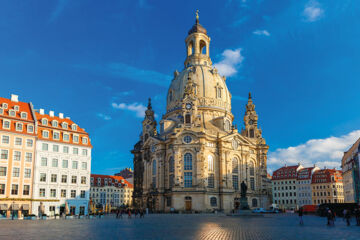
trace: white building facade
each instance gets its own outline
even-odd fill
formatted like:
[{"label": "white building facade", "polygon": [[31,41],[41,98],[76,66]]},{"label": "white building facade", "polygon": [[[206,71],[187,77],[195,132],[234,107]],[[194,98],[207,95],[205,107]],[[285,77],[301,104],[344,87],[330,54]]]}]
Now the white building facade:
[{"label": "white building facade", "polygon": [[309,168],[304,168],[299,170],[297,174],[297,202],[299,207],[306,205],[312,205],[312,185],[311,187],[312,176],[314,172],[320,170],[320,168],[316,167],[311,167]]},{"label": "white building facade", "polygon": [[51,110],[48,116],[41,108],[39,113],[36,113],[37,120],[36,124],[38,132],[38,139],[36,142],[36,150],[33,195],[34,200],[32,204],[33,213],[38,215],[42,204],[44,213],[50,216],[56,214],[86,215],[88,211],[90,188],[91,152],[92,148],[88,134],[68,118],[64,118],[62,113],[57,118]]}]

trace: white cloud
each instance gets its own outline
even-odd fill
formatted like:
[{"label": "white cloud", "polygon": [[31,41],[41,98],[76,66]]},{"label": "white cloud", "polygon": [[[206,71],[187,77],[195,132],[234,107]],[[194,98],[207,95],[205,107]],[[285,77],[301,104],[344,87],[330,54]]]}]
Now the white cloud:
[{"label": "white cloud", "polygon": [[127,110],[136,113],[136,116],[140,118],[144,117],[145,115],[145,111],[147,108],[147,107],[140,103],[135,102],[130,104],[122,103],[116,104],[118,103],[112,103],[112,107],[116,109]]},{"label": "white cloud", "polygon": [[266,30],[256,30],[252,33],[256,35],[270,36],[270,33]]},{"label": "white cloud", "polygon": [[320,167],[334,168],[339,168],[341,164],[341,160],[344,152],[350,148],[360,136],[360,130],[357,130],[345,135],[338,137],[331,137],[323,139],[315,139],[309,140],[305,143],[297,146],[285,148],[283,149],[281,148],[277,149],[273,152],[269,152],[268,165],[271,170],[275,170],[285,164],[290,165],[295,165],[300,163],[304,166],[311,166],[315,164]]},{"label": "white cloud", "polygon": [[98,113],[97,116],[102,119],[105,120],[110,120],[113,119],[109,116],[101,113]]},{"label": "white cloud", "polygon": [[214,67],[216,67],[221,75],[229,77],[234,75],[237,73],[237,69],[244,59],[244,58],[241,54],[241,48],[239,48],[234,50],[228,49],[226,49],[222,54],[222,60],[219,62],[214,64]]},{"label": "white cloud", "polygon": [[323,10],[318,2],[314,0],[310,0],[306,5],[303,12],[304,20],[308,22],[313,22],[319,20],[324,14],[324,10]]}]

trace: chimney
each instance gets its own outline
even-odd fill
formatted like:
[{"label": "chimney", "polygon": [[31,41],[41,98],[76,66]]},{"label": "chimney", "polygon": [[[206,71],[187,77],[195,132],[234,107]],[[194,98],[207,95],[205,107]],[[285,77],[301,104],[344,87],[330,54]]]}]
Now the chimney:
[{"label": "chimney", "polygon": [[52,111],[49,111],[49,113],[50,117],[54,117],[54,111],[50,110]]},{"label": "chimney", "polygon": [[18,95],[12,94],[11,95],[11,101],[16,102],[18,102]]},{"label": "chimney", "polygon": [[67,117],[65,118],[70,120],[70,117]]},{"label": "chimney", "polygon": [[42,115],[44,115],[44,109],[39,109],[39,113]]},{"label": "chimney", "polygon": [[62,119],[64,118],[64,114],[63,113],[59,113],[59,118]]}]

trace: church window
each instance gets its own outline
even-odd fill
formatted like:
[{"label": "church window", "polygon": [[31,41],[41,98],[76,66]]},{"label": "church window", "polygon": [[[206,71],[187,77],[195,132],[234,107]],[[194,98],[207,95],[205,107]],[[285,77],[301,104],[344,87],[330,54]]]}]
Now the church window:
[{"label": "church window", "polygon": [[238,159],[237,158],[233,158],[232,163],[232,173],[235,174],[236,173],[237,175],[238,171]]},{"label": "church window", "polygon": [[184,156],[184,170],[192,170],[192,154],[190,153],[186,153]]},{"label": "church window", "polygon": [[215,183],[214,178],[215,178],[215,174],[213,173],[209,173],[208,178],[208,188],[214,188],[215,186],[214,181]]},{"label": "church window", "polygon": [[252,207],[257,207],[258,203],[257,199],[255,198],[253,199],[252,200]]},{"label": "church window", "polygon": [[237,189],[238,191],[239,187],[238,175],[234,175],[232,177],[233,187],[236,191]]},{"label": "church window", "polygon": [[250,129],[250,134],[249,132],[250,138],[254,138],[254,129]]},{"label": "church window", "polygon": [[250,186],[251,190],[255,190],[255,181],[254,177],[250,177]]},{"label": "church window", "polygon": [[222,93],[222,89],[220,87],[216,87],[216,96],[217,98],[221,98]]},{"label": "church window", "polygon": [[250,176],[254,176],[255,171],[254,164],[253,162],[250,162],[249,166],[250,164]]},{"label": "church window", "polygon": [[172,173],[174,172],[174,158],[171,156],[169,159],[169,172]]},{"label": "church window", "polygon": [[184,172],[184,187],[187,188],[192,187],[192,172]]},{"label": "church window", "polygon": [[212,207],[216,207],[217,205],[217,198],[215,197],[211,197],[210,200],[210,204]]},{"label": "church window", "polygon": [[208,170],[209,172],[213,172],[214,170],[214,159],[212,155],[209,155],[208,158]]},{"label": "church window", "polygon": [[148,139],[149,135],[147,134],[145,134],[145,141]]},{"label": "church window", "polygon": [[155,175],[156,175],[156,169],[157,171],[156,166],[156,160],[153,160],[152,169],[152,174]]},{"label": "church window", "polygon": [[186,114],[185,117],[185,122],[186,124],[190,124],[191,122],[191,115],[190,114]]},{"label": "church window", "polygon": [[185,143],[190,143],[192,140],[191,136],[187,135],[186,135],[183,140],[184,140]]},{"label": "church window", "polygon": [[224,127],[225,131],[230,131],[231,125],[230,121],[229,120],[225,120],[225,126]]}]

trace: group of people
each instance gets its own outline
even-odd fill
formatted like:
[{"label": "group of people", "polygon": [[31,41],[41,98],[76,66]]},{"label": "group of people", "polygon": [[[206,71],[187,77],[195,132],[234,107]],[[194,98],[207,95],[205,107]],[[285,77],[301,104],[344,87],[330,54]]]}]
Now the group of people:
[{"label": "group of people", "polygon": [[[332,210],[329,208],[326,209],[327,225],[330,226],[335,226],[336,213]],[[344,209],[343,213],[344,221],[346,221],[348,227],[349,225],[350,227],[350,221],[352,213],[352,211],[348,209]],[[359,226],[360,226],[360,208],[356,208],[353,212],[356,220],[356,225]],[[300,225],[304,225],[303,216],[304,212],[302,207],[301,207],[298,212],[299,218],[299,223]]]},{"label": "group of people", "polygon": [[117,209],[116,212],[116,218],[123,218],[123,214],[127,214],[128,218],[131,219],[132,217],[133,214],[135,218],[139,215],[140,218],[144,218],[145,213],[143,209],[133,209],[133,210],[129,208],[127,209]]}]

